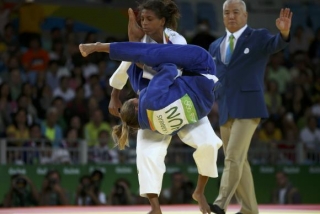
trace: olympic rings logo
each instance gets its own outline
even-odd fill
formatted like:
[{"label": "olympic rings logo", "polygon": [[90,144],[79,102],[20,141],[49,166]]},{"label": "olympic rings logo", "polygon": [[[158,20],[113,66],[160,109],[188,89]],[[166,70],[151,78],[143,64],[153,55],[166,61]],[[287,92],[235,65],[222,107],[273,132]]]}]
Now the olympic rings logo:
[{"label": "olympic rings logo", "polygon": [[192,111],[193,107],[194,109],[192,101],[189,101],[187,100],[185,101],[184,102],[185,109],[189,112]]}]

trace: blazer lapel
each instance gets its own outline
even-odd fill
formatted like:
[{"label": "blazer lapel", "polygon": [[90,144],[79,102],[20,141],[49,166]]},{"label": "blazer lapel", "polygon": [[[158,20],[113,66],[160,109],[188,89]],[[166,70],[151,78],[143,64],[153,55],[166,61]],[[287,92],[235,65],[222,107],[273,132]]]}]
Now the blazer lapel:
[{"label": "blazer lapel", "polygon": [[217,59],[215,60],[218,60],[222,62],[221,55],[221,44],[225,37],[226,37],[226,33],[224,36],[219,38],[218,41],[217,45],[218,44],[217,48],[218,50]]},{"label": "blazer lapel", "polygon": [[234,57],[236,57],[240,55],[243,50],[243,46],[248,38],[249,38],[249,34],[251,34],[252,30],[251,28],[247,27],[243,33],[242,33],[237,42],[229,64],[232,63]]}]

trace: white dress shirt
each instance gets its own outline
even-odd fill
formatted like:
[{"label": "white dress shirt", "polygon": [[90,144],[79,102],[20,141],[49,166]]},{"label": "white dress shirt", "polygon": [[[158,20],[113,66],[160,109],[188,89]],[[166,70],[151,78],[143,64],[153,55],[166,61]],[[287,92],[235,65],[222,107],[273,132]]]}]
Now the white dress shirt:
[{"label": "white dress shirt", "polygon": [[[222,62],[226,63],[225,62],[225,61],[227,49],[229,45],[229,38],[232,33],[231,33],[226,29],[227,36],[226,34],[226,36],[221,43],[220,48],[221,58]],[[233,33],[234,38],[233,42],[234,40],[234,49],[235,51],[236,44],[238,40],[238,39],[242,34],[247,27],[247,25],[246,25],[237,31]]]}]

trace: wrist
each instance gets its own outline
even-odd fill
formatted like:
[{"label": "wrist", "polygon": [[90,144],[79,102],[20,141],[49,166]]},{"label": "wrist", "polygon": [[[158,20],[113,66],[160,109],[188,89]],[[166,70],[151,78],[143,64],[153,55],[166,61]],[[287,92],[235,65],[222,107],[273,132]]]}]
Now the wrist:
[{"label": "wrist", "polygon": [[288,39],[290,32],[291,31],[280,31],[281,36],[285,39]]},{"label": "wrist", "polygon": [[114,87],[111,93],[111,97],[116,98],[118,98],[120,93],[120,90],[115,88]]}]

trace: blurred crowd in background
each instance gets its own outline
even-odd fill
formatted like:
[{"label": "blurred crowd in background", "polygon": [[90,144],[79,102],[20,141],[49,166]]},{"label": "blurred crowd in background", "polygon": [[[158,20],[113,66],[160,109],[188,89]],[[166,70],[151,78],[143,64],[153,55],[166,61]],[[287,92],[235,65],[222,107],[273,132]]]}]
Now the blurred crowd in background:
[{"label": "blurred crowd in background", "polygon": [[[78,49],[79,43],[126,41],[126,34],[121,38],[110,37],[102,38],[96,32],[76,33],[73,28],[74,19],[66,17],[64,28],[53,27],[50,32],[44,33],[41,29],[41,24],[45,18],[43,8],[36,2],[28,0],[28,3],[18,4],[14,7],[7,8],[4,1],[0,1],[0,135],[7,147],[6,163],[19,165],[32,164],[79,164],[78,145],[85,144],[88,151],[88,163],[135,163],[135,133],[131,136],[130,147],[124,151],[117,151],[110,136],[111,127],[120,121],[109,114],[108,109],[111,89],[108,83],[109,78],[120,63],[109,59],[107,53],[94,53],[83,59]],[[265,150],[264,155],[255,156],[250,160],[257,164],[297,163],[308,164],[320,164],[320,29],[314,30],[311,19],[305,24],[292,29],[291,40],[288,48],[272,56],[265,71],[265,99],[270,115],[269,119],[260,124],[252,141],[252,149]],[[71,201],[59,184],[59,173],[51,170],[45,177],[40,191],[41,197],[30,180],[26,176],[18,175],[12,176],[12,186],[3,203],[4,206],[19,205],[48,205],[71,204],[85,205],[112,204],[139,204],[147,202],[127,191],[131,186],[126,179],[120,179],[115,184],[114,190],[107,196],[99,190],[99,183],[103,178],[103,174],[98,171],[80,178],[79,187],[76,191],[75,201]],[[187,163],[192,160],[192,150],[176,139],[170,145],[167,159],[167,163]],[[208,49],[209,45],[218,35],[211,35],[208,20],[200,20],[193,36],[188,39],[189,43],[198,45]],[[176,203],[172,200],[189,203],[192,199],[188,190],[193,188],[193,183],[180,181],[180,185],[185,185],[180,197],[170,198],[174,193],[164,189],[162,197],[163,203]],[[219,114],[215,104],[209,118],[214,129],[219,134],[218,118]],[[31,187],[25,199],[14,196],[13,192],[27,185]],[[129,85],[121,93],[123,101],[134,96]],[[19,27],[13,24],[11,18],[14,13],[19,17]],[[303,150],[303,157],[297,160],[297,145]],[[171,178],[179,180],[180,173],[175,173]],[[223,161],[223,153],[219,159]],[[184,161],[187,154],[188,162]]]}]

